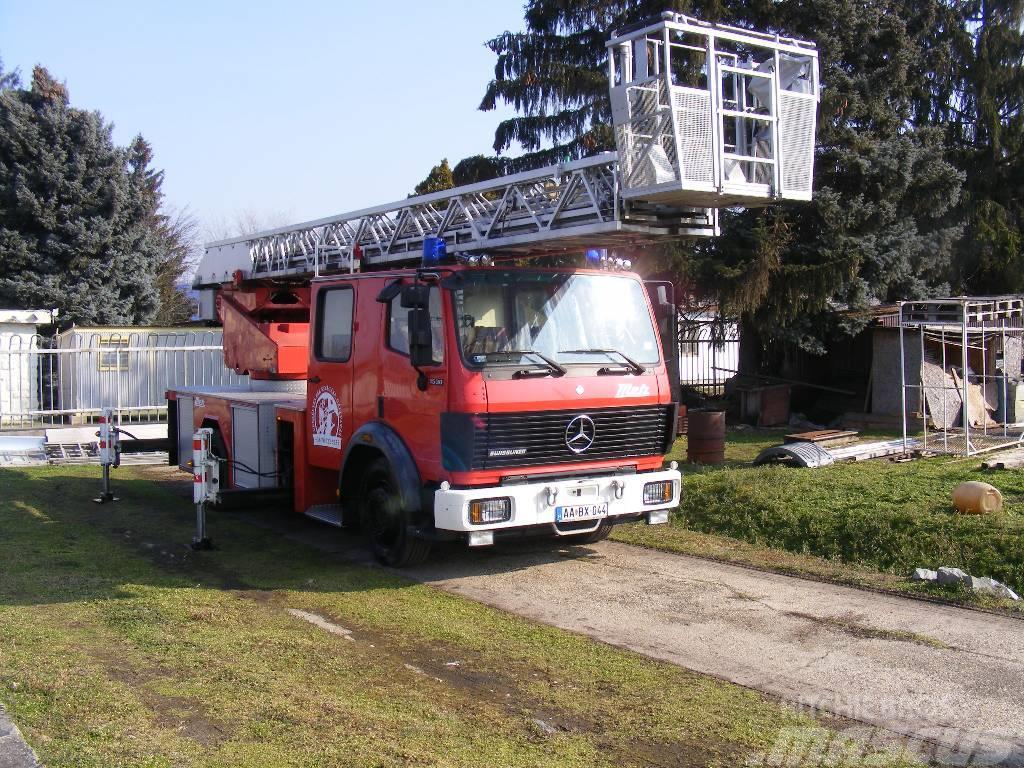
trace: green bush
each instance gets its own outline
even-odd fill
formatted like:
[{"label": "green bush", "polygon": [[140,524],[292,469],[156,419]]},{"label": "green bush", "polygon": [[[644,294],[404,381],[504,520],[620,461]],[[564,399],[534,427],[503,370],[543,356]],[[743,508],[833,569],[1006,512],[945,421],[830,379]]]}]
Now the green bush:
[{"label": "green bush", "polygon": [[[777,467],[723,469],[687,474],[684,495],[679,512],[684,526],[698,531],[729,536],[758,544],[905,575],[917,567],[956,566],[976,576],[990,576],[1024,592],[1024,527],[1019,510],[1024,499],[1024,482],[1017,472],[983,473],[973,469],[977,464],[953,463],[946,459],[928,459],[901,465],[882,461],[840,465],[815,470]],[[1007,504],[1003,514],[984,516],[955,514],[951,504],[951,488],[966,479],[984,480],[1000,488]]]}]

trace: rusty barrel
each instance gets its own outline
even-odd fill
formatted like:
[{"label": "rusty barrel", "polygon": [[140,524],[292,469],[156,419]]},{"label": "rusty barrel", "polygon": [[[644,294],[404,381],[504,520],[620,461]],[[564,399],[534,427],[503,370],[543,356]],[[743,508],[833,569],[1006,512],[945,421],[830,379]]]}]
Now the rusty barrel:
[{"label": "rusty barrel", "polygon": [[720,410],[690,410],[687,415],[688,420],[687,435],[687,459],[689,463],[710,464],[722,464],[725,459],[724,451],[725,445],[725,412]]}]

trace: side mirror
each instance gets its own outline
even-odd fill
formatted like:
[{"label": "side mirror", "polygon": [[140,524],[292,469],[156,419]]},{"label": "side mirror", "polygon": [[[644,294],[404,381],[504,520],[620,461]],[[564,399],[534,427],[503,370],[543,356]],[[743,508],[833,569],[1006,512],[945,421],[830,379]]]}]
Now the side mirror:
[{"label": "side mirror", "polygon": [[408,314],[410,363],[415,369],[431,365],[433,361],[433,350],[431,324],[429,310],[425,307],[416,307],[409,310]]},{"label": "side mirror", "polygon": [[426,309],[429,305],[429,296],[430,286],[420,283],[414,283],[403,286],[401,292],[401,307],[409,309]]},{"label": "side mirror", "polygon": [[660,302],[654,306],[656,318],[660,320],[673,317],[676,312],[676,308],[673,304],[666,302]]}]

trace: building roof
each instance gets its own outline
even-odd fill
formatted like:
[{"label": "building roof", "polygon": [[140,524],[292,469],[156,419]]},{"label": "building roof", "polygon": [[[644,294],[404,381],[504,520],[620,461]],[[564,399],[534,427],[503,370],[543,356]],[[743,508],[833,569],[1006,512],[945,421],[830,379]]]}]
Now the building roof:
[{"label": "building roof", "polygon": [[73,325],[60,331],[58,335],[65,335],[77,333],[130,334],[163,334],[186,333],[217,332],[223,331],[220,326],[207,326],[198,325],[166,326],[139,326],[135,325],[115,326],[104,325],[88,326]]},{"label": "building roof", "polygon": [[52,323],[59,314],[59,310],[26,310],[0,309],[0,323],[11,324],[41,325]]}]

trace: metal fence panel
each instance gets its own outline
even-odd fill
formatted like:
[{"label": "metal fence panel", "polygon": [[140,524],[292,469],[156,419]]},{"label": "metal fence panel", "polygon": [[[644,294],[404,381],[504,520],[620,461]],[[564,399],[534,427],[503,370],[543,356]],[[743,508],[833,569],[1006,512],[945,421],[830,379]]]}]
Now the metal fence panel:
[{"label": "metal fence panel", "polygon": [[102,331],[73,329],[53,337],[14,335],[0,341],[0,430],[20,429],[87,422],[107,406],[116,410],[123,424],[166,420],[166,389],[190,386],[242,386],[249,380],[224,366],[221,330],[175,331]]},{"label": "metal fence panel", "polygon": [[713,318],[681,318],[679,326],[680,344],[680,380],[682,385],[708,396],[720,396],[724,394],[725,383],[739,367],[739,332],[737,324]]}]

